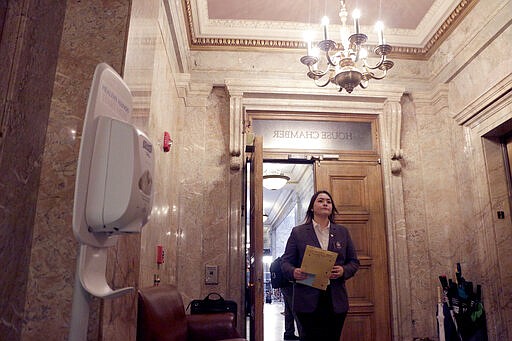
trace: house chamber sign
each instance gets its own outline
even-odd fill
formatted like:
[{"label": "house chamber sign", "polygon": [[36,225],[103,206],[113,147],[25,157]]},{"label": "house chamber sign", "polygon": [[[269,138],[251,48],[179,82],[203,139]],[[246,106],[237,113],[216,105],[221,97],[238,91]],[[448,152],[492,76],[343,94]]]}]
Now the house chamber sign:
[{"label": "house chamber sign", "polygon": [[372,139],[372,122],[317,121],[275,120],[252,119],[252,126],[253,133],[263,137],[263,149],[270,149],[301,150],[307,149],[312,150],[335,150],[366,151],[373,150]]}]

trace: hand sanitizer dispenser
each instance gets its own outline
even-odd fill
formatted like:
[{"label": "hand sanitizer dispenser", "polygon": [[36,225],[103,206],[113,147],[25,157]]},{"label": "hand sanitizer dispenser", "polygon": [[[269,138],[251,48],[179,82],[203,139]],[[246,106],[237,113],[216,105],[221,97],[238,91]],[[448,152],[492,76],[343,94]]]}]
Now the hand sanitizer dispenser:
[{"label": "hand sanitizer dispenser", "polygon": [[141,228],[148,221],[152,205],[153,177],[153,146],[145,134],[130,124],[111,117],[99,116],[97,126],[89,178],[89,187],[87,195],[85,218],[90,231],[113,234],[120,233],[140,233]]},{"label": "hand sanitizer dispenser", "polygon": [[112,299],[133,291],[133,287],[112,289],[107,282],[106,277],[107,250],[117,242],[117,238],[122,234],[139,233],[150,217],[153,197],[154,148],[149,138],[131,123],[132,105],[132,95],[127,85],[114,69],[103,62],[96,66],[85,116],[77,168],[73,213],[73,232],[80,245],[76,270],[69,341],[86,341],[90,301],[93,296],[105,299]]}]

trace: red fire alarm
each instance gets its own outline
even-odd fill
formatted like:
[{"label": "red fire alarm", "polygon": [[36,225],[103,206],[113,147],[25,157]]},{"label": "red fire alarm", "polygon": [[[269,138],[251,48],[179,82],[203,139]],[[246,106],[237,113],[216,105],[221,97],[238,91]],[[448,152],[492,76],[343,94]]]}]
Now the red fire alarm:
[{"label": "red fire alarm", "polygon": [[165,152],[169,152],[173,142],[171,138],[169,133],[168,132],[164,132],[163,147],[163,151]]},{"label": "red fire alarm", "polygon": [[157,264],[159,265],[164,263],[164,251],[162,246],[161,245],[157,245],[156,250],[157,251],[156,260]]}]

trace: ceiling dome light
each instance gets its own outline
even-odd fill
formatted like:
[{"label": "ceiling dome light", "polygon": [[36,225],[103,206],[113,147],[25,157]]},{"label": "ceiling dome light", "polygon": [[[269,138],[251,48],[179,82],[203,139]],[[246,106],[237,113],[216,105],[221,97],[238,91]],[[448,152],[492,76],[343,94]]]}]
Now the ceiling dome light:
[{"label": "ceiling dome light", "polygon": [[263,178],[263,186],[268,189],[271,190],[277,190],[283,188],[287,183],[290,179],[291,178],[287,176],[282,173],[278,174],[264,175]]},{"label": "ceiling dome light", "polygon": [[263,223],[265,223],[268,219],[268,214],[264,213],[263,216]]}]

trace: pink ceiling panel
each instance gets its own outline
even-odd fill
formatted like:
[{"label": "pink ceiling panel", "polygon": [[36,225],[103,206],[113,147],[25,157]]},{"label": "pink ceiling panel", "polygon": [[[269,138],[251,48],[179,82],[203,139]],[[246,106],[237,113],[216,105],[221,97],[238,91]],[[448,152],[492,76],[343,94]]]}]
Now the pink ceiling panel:
[{"label": "pink ceiling panel", "polygon": [[[332,23],[339,23],[339,10],[340,6],[338,0],[247,0],[208,0],[208,12],[211,19],[257,20],[268,21],[284,21],[317,24],[323,16],[327,15]],[[347,10],[351,13],[355,8],[359,8],[362,14],[361,25],[372,25],[380,18],[389,27],[408,29],[415,29],[434,2],[434,0],[413,1],[409,0],[346,0]]]}]

